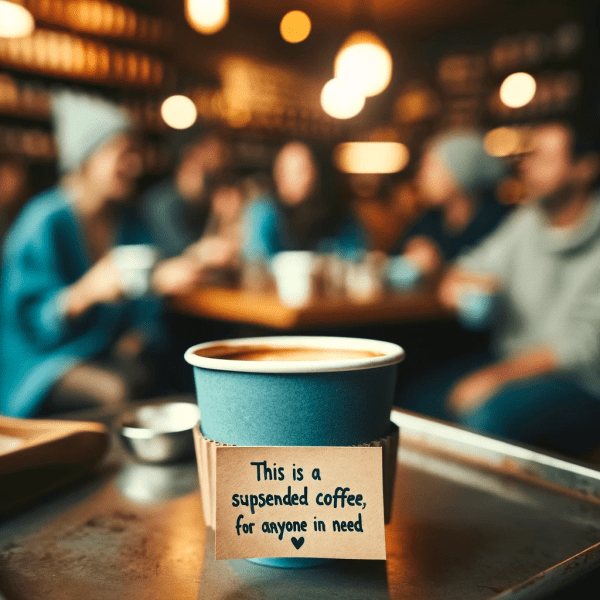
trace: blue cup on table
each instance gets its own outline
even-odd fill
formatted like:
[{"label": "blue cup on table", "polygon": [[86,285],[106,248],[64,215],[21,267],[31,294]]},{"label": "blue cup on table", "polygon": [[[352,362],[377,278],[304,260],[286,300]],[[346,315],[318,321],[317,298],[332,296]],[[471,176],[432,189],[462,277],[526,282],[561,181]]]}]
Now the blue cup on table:
[{"label": "blue cup on table", "polygon": [[422,274],[418,266],[412,261],[401,256],[397,256],[389,258],[386,269],[386,275],[387,279],[393,288],[404,291],[408,291],[415,288],[421,282]]},{"label": "blue cup on table", "polygon": [[[196,345],[187,350],[184,359],[193,366],[203,436],[215,441],[242,446],[350,446],[372,442],[388,435],[395,388],[397,364],[405,357],[403,349],[392,343],[363,339],[334,337],[282,336],[218,341]],[[260,564],[279,567],[309,567],[326,563],[330,559],[312,558],[257,558],[250,560]],[[300,353],[287,355],[283,361],[281,351],[287,348]],[[263,358],[239,359],[245,352],[247,356],[261,354]]]},{"label": "blue cup on table", "polygon": [[465,328],[476,331],[483,331],[490,328],[499,310],[499,299],[498,295],[475,289],[469,289],[460,295],[458,300],[457,315],[458,320]]}]

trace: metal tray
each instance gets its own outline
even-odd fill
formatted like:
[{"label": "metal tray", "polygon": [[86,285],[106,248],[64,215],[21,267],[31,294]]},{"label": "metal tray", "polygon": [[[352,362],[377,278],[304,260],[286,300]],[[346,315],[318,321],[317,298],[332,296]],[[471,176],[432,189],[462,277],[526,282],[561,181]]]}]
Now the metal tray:
[{"label": "metal tray", "polygon": [[421,600],[495,600],[543,598],[600,565],[600,471],[595,469],[396,410],[392,418],[401,428],[392,522],[386,527],[387,561],[338,560],[320,568],[287,570],[265,567],[243,560],[215,561],[212,530],[205,530],[194,462],[170,466],[138,464],[117,452],[99,479],[49,499],[0,526],[0,600],[26,600],[44,598],[103,600],[118,598],[201,600]]},{"label": "metal tray", "polygon": [[445,600],[542,598],[600,565],[600,471],[588,467],[404,412],[394,411],[392,418],[401,431],[393,517],[386,531],[387,561],[337,561],[323,568],[291,571],[265,568],[246,561],[215,561],[212,544],[209,539],[202,570],[198,598],[221,600],[229,598],[275,600],[291,600],[311,598]]}]

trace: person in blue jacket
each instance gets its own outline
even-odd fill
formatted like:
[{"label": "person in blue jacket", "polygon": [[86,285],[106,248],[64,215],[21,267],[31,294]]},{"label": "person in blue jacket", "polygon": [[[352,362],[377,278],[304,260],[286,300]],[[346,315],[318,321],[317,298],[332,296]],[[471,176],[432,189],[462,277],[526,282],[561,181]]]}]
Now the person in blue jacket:
[{"label": "person in blue jacket", "polygon": [[116,263],[111,248],[124,244],[146,244],[151,241],[131,201],[143,166],[130,121],[118,108],[102,100],[61,92],[53,97],[53,115],[62,177],[58,185],[32,199],[21,213],[7,236],[0,293],[0,414],[24,417],[63,411],[72,408],[121,402],[135,392],[133,385],[143,383],[139,370],[152,355],[157,356],[164,343],[159,296],[175,292],[191,283],[195,275],[193,266],[180,257],[159,263],[145,283],[149,293],[138,287],[135,295],[128,294],[123,272]]},{"label": "person in blue jacket", "polygon": [[336,186],[337,175],[333,167],[330,152],[325,151],[320,152],[304,143],[293,141],[285,144],[276,155],[273,168],[274,196],[263,196],[249,205],[243,218],[242,233],[242,253],[246,259],[266,262],[278,252],[294,250],[306,250],[324,253],[335,253],[348,260],[357,257],[367,246],[367,234],[351,213],[349,206],[341,197]]}]

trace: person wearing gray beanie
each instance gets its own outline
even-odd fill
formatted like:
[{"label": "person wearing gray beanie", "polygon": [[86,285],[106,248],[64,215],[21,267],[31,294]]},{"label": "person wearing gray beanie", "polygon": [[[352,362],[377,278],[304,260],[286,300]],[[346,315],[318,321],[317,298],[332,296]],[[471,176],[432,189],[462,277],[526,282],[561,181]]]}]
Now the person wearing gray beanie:
[{"label": "person wearing gray beanie", "polygon": [[[429,154],[441,163],[446,170],[456,188],[465,194],[476,199],[478,194],[495,189],[506,173],[506,166],[500,158],[489,155],[485,150],[483,135],[475,131],[465,131],[443,133],[432,140],[428,149]],[[422,177],[428,176],[422,173]]]},{"label": "person wearing gray beanie", "polygon": [[429,369],[427,378],[404,388],[398,396],[401,407],[497,436],[587,460],[600,446],[598,424],[600,417],[600,192],[597,187],[600,173],[600,157],[587,125],[582,136],[570,122],[552,121],[531,126],[527,143],[528,150],[520,159],[519,174],[526,198],[499,227],[477,246],[460,255],[444,276],[438,289],[439,301],[450,310],[460,311],[465,296],[496,299],[498,308],[487,322],[490,337],[486,347],[462,356],[455,336],[452,341],[453,360],[439,370]]},{"label": "person wearing gray beanie", "polygon": [[192,284],[197,276],[195,267],[189,260],[179,257],[156,264],[153,271],[123,264],[123,254],[150,257],[151,239],[138,215],[134,201],[137,181],[142,171],[142,160],[131,120],[120,108],[106,101],[64,91],[54,96],[52,105],[61,179],[57,185],[30,200],[10,230],[6,239],[0,294],[0,413],[20,417],[48,414],[90,405],[115,405],[137,394],[149,381],[144,377],[152,371],[143,361],[156,357],[165,344],[159,296],[178,292]]},{"label": "person wearing gray beanie", "polygon": [[54,126],[59,162],[59,170],[64,174],[77,171],[96,150],[120,134],[133,132],[133,125],[129,117],[124,111],[113,104],[102,99],[73,93],[68,91],[60,91],[54,93],[51,100]]},{"label": "person wearing gray beanie", "polygon": [[433,138],[425,147],[416,178],[423,215],[407,230],[393,254],[400,253],[388,262],[388,277],[394,286],[405,289],[412,287],[427,277],[439,272],[445,263],[452,260],[462,251],[475,245],[495,228],[508,211],[508,207],[499,203],[495,196],[495,190],[507,173],[507,167],[501,159],[488,155],[485,151],[482,134],[474,130],[459,130],[443,133]]}]

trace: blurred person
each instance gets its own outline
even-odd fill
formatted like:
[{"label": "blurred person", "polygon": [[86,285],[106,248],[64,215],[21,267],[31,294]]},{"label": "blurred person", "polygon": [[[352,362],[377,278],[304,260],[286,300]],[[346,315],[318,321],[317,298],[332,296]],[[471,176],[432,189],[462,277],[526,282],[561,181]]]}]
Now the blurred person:
[{"label": "blurred person", "polygon": [[242,187],[232,180],[230,180],[217,187],[211,199],[211,210],[205,233],[205,235],[212,237],[229,240],[238,248],[241,242],[241,221],[245,200]]},{"label": "blurred person", "polygon": [[479,132],[467,130],[444,133],[433,138],[426,147],[420,163],[416,177],[420,208],[424,213],[404,234],[398,248],[399,256],[391,259],[388,265],[388,277],[399,288],[409,288],[426,278],[439,273],[447,261],[451,261],[462,251],[473,246],[493,230],[507,213],[509,209],[498,202],[494,192],[506,173],[506,167],[501,159],[489,156],[484,149],[483,137]]},{"label": "blurred person", "polygon": [[27,199],[29,194],[29,174],[27,164],[21,159],[13,155],[5,154],[0,154],[0,240],[3,242],[6,233]]},{"label": "blurred person", "polygon": [[232,260],[233,249],[226,253],[223,244],[211,244],[195,245],[205,233],[211,214],[212,198],[230,168],[231,158],[231,149],[226,140],[215,133],[200,135],[195,131],[178,132],[179,157],[174,176],[158,183],[143,194],[144,213],[154,241],[164,257],[174,257],[182,254],[192,247],[193,255],[205,266],[225,264]]},{"label": "blurred person", "polygon": [[354,207],[357,215],[369,235],[369,247],[387,255],[397,249],[399,241],[410,226],[420,214],[417,207],[417,196],[416,185],[413,178],[403,172],[400,174],[388,175],[382,178],[382,185],[376,185],[377,179],[373,174],[352,175],[349,179],[349,186],[354,194]]},{"label": "blurred person", "polygon": [[327,253],[336,253],[345,258],[353,258],[367,247],[368,242],[366,233],[351,213],[349,205],[342,199],[336,187],[337,175],[332,163],[331,151],[319,151],[302,142],[292,141],[285,144],[276,155],[273,168],[274,196],[264,196],[248,205],[243,218],[242,232],[243,256],[250,261],[267,261],[279,252],[293,250],[306,250]]},{"label": "blurred person", "polygon": [[222,283],[227,284],[236,279],[236,275],[238,270],[241,241],[241,218],[245,199],[240,185],[230,178],[217,187],[211,197],[209,218],[202,238],[197,242],[186,249],[185,254],[194,258],[198,264],[203,267],[204,279],[216,284]]},{"label": "blurred person", "polygon": [[153,293],[130,297],[126,294],[126,283],[111,251],[115,245],[149,244],[150,237],[131,202],[142,167],[137,140],[127,116],[110,103],[61,91],[53,97],[53,113],[62,178],[57,186],[34,197],[23,210],[8,234],[5,247],[3,280],[0,292],[0,412],[12,416],[34,416],[99,405],[118,405],[129,397],[149,391],[150,362],[166,350],[161,319],[161,305],[156,295],[176,293],[191,286],[197,275],[193,262],[183,258],[170,259],[156,265],[148,283]]},{"label": "blurred person", "polygon": [[530,153],[523,158],[520,168],[522,181],[529,198],[493,233],[478,246],[460,257],[440,285],[440,298],[448,307],[457,308],[466,288],[477,289],[500,300],[491,323],[493,342],[490,352],[466,359],[435,375],[431,383],[405,391],[403,406],[441,418],[447,418],[484,432],[583,457],[600,443],[597,425],[600,415],[600,193],[594,189],[600,169],[600,158],[591,141],[576,136],[574,128],[565,122],[554,122],[535,127],[532,136]]},{"label": "blurred person", "polygon": [[[178,157],[174,175],[160,182],[144,193],[142,200],[144,217],[156,245],[166,257],[182,256],[191,261],[200,272],[195,285],[228,285],[235,279],[240,249],[238,225],[233,222],[239,218],[239,199],[232,183],[232,150],[230,142],[216,131],[201,133],[196,129],[174,132],[173,141]],[[193,373],[181,358],[187,348],[202,341],[219,337],[218,326],[206,319],[199,326],[199,319],[167,308],[165,323],[172,345],[172,362],[170,369],[175,390],[180,393],[194,393]]]}]

